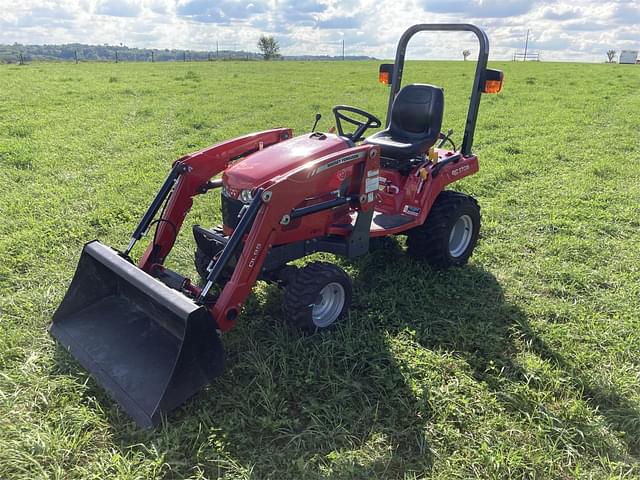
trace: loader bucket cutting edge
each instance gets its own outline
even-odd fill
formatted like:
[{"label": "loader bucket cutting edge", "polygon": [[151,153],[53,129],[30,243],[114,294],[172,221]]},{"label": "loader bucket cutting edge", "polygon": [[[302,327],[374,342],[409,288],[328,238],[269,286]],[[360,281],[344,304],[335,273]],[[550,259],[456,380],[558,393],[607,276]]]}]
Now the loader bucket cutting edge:
[{"label": "loader bucket cutting edge", "polygon": [[197,305],[180,293],[169,288],[138,268],[109,247],[94,241],[85,245],[72,282],[61,304],[53,316],[50,332],[92,375],[97,381],[140,426],[150,427],[159,423],[162,414],[174,409],[224,371],[224,352],[213,321],[205,307]]}]

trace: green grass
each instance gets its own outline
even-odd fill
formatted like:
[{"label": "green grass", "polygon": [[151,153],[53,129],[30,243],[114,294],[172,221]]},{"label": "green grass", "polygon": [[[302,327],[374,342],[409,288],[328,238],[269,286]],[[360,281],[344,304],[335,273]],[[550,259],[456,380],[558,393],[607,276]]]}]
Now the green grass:
[{"label": "green grass", "polygon": [[[32,65],[0,68],[0,479],[202,478],[347,479],[438,478],[640,478],[640,69],[632,66],[528,63],[495,64],[507,74],[503,94],[483,98],[475,143],[482,170],[455,187],[477,197],[484,213],[480,244],[467,267],[437,273],[405,256],[402,238],[388,248],[352,262],[338,261],[354,278],[355,298],[348,318],[332,331],[302,338],[282,325],[279,290],[260,284],[248,302],[236,329],[223,337],[229,366],[225,374],[154,430],[139,430],[69,355],[55,345],[45,330],[72,277],[83,242],[96,238],[121,249],[175,158],[188,152],[243,133],[281,125],[307,132],[317,110],[325,113],[320,128],[330,127],[330,106],[343,102],[384,115],[388,90],[376,84],[376,63],[224,63]],[[426,81],[446,88],[446,127],[454,127],[460,140],[472,74],[471,62],[408,63],[405,81]],[[218,197],[199,197],[186,224],[216,225],[220,220]],[[193,275],[191,230],[185,227],[169,264]]]}]

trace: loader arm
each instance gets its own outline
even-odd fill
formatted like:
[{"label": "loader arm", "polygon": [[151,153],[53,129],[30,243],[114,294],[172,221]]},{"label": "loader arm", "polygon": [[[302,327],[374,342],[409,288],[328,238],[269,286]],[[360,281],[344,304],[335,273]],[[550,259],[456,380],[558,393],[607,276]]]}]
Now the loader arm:
[{"label": "loader arm", "polygon": [[[311,191],[317,191],[320,186],[327,185],[337,170],[352,165],[353,169],[350,185],[344,198],[345,204],[350,203],[360,215],[372,212],[374,205],[375,195],[367,195],[367,181],[371,176],[370,172],[375,172],[377,192],[377,178],[379,166],[379,147],[374,145],[362,145],[325,156],[302,166],[261,186],[261,205],[247,234],[237,263],[231,278],[225,285],[216,302],[210,309],[220,329],[226,331],[233,327],[242,305],[248,296],[260,273],[267,255],[277,235],[284,226],[283,217],[291,215],[294,209],[306,199]],[[323,210],[315,210],[308,213],[310,216]],[[327,209],[331,208],[331,202],[327,202]]]},{"label": "loader arm", "polygon": [[[166,205],[158,222],[156,234],[139,261],[138,267],[148,273],[151,271],[152,266],[162,264],[172,249],[184,220],[193,204],[193,197],[207,192],[207,183],[215,176],[227,168],[228,164],[233,160],[292,137],[292,130],[287,128],[279,128],[266,131],[254,133],[223,142],[180,158],[174,162],[172,173],[177,171],[175,181],[167,189],[168,196]],[[141,237],[143,232],[149,228],[151,221],[163,200],[161,190],[143,218],[132,238],[132,244]]]}]

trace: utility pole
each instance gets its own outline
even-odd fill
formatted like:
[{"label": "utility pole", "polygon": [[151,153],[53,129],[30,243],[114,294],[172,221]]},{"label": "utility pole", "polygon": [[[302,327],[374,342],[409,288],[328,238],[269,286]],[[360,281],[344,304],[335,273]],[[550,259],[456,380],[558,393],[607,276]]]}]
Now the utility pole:
[{"label": "utility pole", "polygon": [[526,39],[525,43],[524,56],[523,61],[526,61],[527,57],[527,53],[529,36],[530,31],[531,30],[527,29]]},{"label": "utility pole", "polygon": [[343,38],[342,40],[342,59],[344,62],[345,58],[345,42]]},{"label": "utility pole", "polygon": [[75,64],[78,64],[78,59],[77,50],[74,51],[75,60]]},{"label": "utility pole", "polygon": [[20,61],[19,65],[24,65],[24,60],[23,55],[24,54],[20,53]]},{"label": "utility pole", "polygon": [[219,45],[217,40],[216,42],[216,59],[218,59],[219,55]]},{"label": "utility pole", "polygon": [[154,52],[152,49],[151,54],[151,62],[154,63]]},{"label": "utility pole", "polygon": [[118,52],[116,49],[115,54],[115,62],[117,65],[118,61]]}]

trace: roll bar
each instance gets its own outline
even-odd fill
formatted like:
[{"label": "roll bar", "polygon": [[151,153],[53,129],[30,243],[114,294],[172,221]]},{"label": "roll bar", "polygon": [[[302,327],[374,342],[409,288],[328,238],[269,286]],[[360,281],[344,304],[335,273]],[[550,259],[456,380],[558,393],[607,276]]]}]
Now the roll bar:
[{"label": "roll bar", "polygon": [[478,39],[480,46],[475,74],[461,149],[461,153],[465,156],[470,156],[474,134],[487,64],[489,51],[489,42],[486,33],[477,26],[469,24],[417,24],[407,29],[400,38],[397,49],[394,63],[390,95],[388,105],[385,128],[389,127],[391,119],[391,111],[394,100],[400,90],[404,66],[406,48],[409,41],[416,33],[423,31],[466,31],[474,33]]}]

